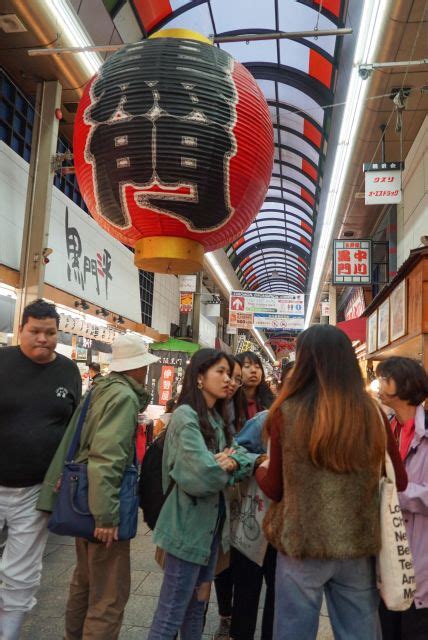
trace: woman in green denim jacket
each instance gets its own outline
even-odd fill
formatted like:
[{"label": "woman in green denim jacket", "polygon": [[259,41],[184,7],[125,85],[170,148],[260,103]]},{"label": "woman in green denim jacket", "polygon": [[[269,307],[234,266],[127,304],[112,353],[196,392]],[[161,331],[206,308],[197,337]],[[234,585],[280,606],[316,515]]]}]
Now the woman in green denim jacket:
[{"label": "woman in green denim jacket", "polygon": [[163,506],[154,531],[154,542],[166,552],[164,578],[157,608],[149,635],[149,640],[174,638],[179,629],[183,640],[198,640],[202,635],[205,604],[209,598],[209,587],[213,578],[219,544],[226,553],[229,548],[229,508],[227,488],[252,473],[253,463],[246,450],[236,444],[223,420],[226,399],[233,363],[225,353],[210,349],[203,349],[194,354],[186,371],[178,404],[169,424],[164,447],[163,462],[163,487],[168,496]]}]

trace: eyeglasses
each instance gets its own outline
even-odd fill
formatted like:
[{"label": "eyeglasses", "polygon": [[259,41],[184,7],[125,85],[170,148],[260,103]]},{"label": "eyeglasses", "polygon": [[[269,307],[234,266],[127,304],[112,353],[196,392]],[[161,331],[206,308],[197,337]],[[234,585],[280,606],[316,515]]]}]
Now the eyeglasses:
[{"label": "eyeglasses", "polygon": [[242,386],[243,383],[242,378],[238,377],[231,377],[230,380],[230,382],[234,384],[238,387]]}]

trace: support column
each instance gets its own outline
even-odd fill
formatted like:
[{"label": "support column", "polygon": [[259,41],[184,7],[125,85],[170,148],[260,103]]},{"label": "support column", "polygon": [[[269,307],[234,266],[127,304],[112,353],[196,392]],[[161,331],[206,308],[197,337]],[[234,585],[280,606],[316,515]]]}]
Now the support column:
[{"label": "support column", "polygon": [[37,89],[32,143],[22,244],[21,250],[20,279],[15,310],[13,343],[18,344],[18,329],[22,312],[25,306],[39,297],[43,297],[45,268],[43,251],[48,247],[48,239],[54,171],[52,161],[56,153],[59,122],[55,115],[55,110],[61,106],[61,99],[62,87],[58,81],[38,83]]},{"label": "support column", "polygon": [[201,305],[201,298],[202,284],[203,272],[201,271],[197,273],[196,284],[196,291],[194,294],[193,308],[192,323],[192,342],[197,343],[199,342],[200,323]]},{"label": "support column", "polygon": [[330,284],[329,289],[329,297],[330,309],[329,324],[334,325],[336,325],[337,319],[337,314],[336,291],[336,287]]}]

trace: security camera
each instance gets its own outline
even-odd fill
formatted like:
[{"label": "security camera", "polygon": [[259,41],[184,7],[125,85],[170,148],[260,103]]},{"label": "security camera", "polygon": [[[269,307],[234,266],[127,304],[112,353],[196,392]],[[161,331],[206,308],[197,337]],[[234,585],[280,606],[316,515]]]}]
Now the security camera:
[{"label": "security camera", "polygon": [[428,235],[423,235],[420,237],[420,241],[423,246],[428,246]]},{"label": "security camera", "polygon": [[358,71],[359,75],[362,80],[367,80],[370,76],[372,74],[373,68],[371,65],[360,65]]}]

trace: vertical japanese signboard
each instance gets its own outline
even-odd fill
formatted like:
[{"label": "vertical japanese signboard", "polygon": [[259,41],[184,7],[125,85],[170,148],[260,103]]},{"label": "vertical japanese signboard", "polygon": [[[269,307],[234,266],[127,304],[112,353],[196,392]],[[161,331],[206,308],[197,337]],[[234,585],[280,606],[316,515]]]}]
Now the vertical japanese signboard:
[{"label": "vertical japanese signboard", "polygon": [[371,253],[372,249],[370,240],[355,240],[351,241],[339,239],[333,240],[333,284],[340,285],[370,285],[372,281],[372,260]]},{"label": "vertical japanese signboard", "polygon": [[162,366],[161,375],[159,383],[159,405],[165,405],[168,400],[172,397],[173,384],[174,378],[174,366]]},{"label": "vertical japanese signboard", "polygon": [[404,167],[403,163],[399,162],[384,163],[364,164],[363,168],[365,173],[365,205],[387,204],[400,203],[402,199],[401,172]]}]

